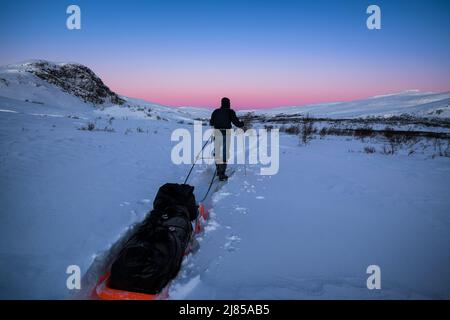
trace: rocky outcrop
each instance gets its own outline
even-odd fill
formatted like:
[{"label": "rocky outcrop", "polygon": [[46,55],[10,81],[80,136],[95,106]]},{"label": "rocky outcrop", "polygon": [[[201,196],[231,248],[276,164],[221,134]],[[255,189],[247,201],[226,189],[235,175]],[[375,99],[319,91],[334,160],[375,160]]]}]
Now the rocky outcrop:
[{"label": "rocky outcrop", "polygon": [[91,103],[95,105],[100,105],[109,102],[116,104],[122,105],[125,101],[107,87],[99,77],[91,70],[87,67],[79,64],[72,64],[68,63],[62,64],[54,64],[47,61],[37,61],[27,65],[27,71],[34,74],[41,79],[58,87],[64,91],[80,98],[87,103]]}]

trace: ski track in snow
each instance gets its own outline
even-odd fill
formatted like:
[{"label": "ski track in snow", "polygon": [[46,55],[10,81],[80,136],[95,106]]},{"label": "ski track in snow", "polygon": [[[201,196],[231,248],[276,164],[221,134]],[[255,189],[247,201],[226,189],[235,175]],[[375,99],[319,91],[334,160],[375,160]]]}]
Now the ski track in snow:
[{"label": "ski track in snow", "polygon": [[[381,155],[373,157],[366,154],[352,155],[343,147],[348,141],[343,140],[330,150],[326,141],[316,141],[307,147],[295,146],[295,137],[283,137],[283,143],[293,147],[284,167],[293,163],[316,164],[314,171],[311,166],[299,167],[297,175],[291,170],[277,176],[258,176],[259,167],[247,168],[245,177],[242,168],[238,168],[235,175],[212,198],[214,232],[202,239],[200,251],[192,257],[189,272],[194,277],[200,276],[199,283],[186,294],[182,295],[183,299],[397,299],[447,298],[450,294],[449,253],[450,241],[448,208],[450,204],[446,196],[447,177],[441,176],[450,166],[449,160],[444,158],[433,164],[426,160],[400,156],[388,157]],[[367,290],[365,269],[372,264],[378,264],[382,267],[383,290]],[[288,185],[293,192],[287,192],[281,185]],[[385,181],[397,181],[387,186]],[[351,156],[352,164],[346,164]],[[435,246],[443,248],[437,251]]]}]

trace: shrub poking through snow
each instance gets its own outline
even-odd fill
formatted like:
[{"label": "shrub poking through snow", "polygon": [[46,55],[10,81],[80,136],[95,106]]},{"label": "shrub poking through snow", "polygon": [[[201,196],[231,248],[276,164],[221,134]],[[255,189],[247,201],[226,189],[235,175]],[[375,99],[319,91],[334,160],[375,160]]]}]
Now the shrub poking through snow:
[{"label": "shrub poking through snow", "polygon": [[313,136],[317,131],[317,130],[314,126],[312,121],[306,121],[308,122],[304,122],[301,128],[300,134],[301,142],[306,145],[307,144],[312,140]]},{"label": "shrub poking through snow", "polygon": [[395,154],[396,150],[395,145],[391,143],[383,145],[383,149],[382,154],[388,155],[392,155]]},{"label": "shrub poking through snow", "polygon": [[364,147],[364,152],[368,154],[372,154],[376,152],[375,148],[371,146],[368,146]]},{"label": "shrub poking through snow", "polygon": [[95,123],[90,122],[89,124],[88,122],[87,130],[92,131],[95,129]]},{"label": "shrub poking through snow", "polygon": [[90,121],[87,125],[80,128],[79,129],[79,130],[86,131],[94,131],[95,129],[95,123],[91,122]]},{"label": "shrub poking through snow", "polygon": [[374,134],[374,132],[372,128],[370,127],[364,127],[362,128],[358,128],[354,130],[354,135],[356,138],[360,138],[362,140],[367,137],[372,137]]},{"label": "shrub poking through snow", "polygon": [[280,132],[283,132],[289,134],[298,135],[300,132],[300,127],[297,125],[293,125],[289,126],[281,126],[280,128]]}]

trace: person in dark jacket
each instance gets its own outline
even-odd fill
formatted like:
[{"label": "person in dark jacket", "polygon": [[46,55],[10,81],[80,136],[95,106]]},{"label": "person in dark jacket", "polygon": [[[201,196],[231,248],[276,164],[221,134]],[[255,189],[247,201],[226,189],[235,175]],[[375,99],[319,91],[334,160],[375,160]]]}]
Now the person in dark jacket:
[{"label": "person in dark jacket", "polygon": [[228,178],[225,173],[229,154],[230,138],[231,134],[229,129],[231,129],[233,124],[237,127],[242,128],[245,124],[240,121],[236,115],[235,111],[231,109],[229,98],[224,97],[221,101],[221,107],[213,111],[210,121],[210,125],[214,127],[215,151],[215,157],[217,172],[220,180],[222,181]]}]

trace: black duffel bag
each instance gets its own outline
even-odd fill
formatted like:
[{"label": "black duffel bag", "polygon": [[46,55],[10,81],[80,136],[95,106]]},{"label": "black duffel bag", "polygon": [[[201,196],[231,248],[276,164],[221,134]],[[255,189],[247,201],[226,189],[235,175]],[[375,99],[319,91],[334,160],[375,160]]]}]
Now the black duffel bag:
[{"label": "black duffel bag", "polygon": [[160,187],[156,196],[153,203],[153,208],[157,210],[164,210],[168,207],[179,205],[186,207],[188,209],[189,213],[190,220],[193,221],[197,218],[198,214],[198,207],[196,203],[194,192],[194,187],[186,184],[168,183]]},{"label": "black duffel bag", "polygon": [[164,211],[154,209],[138,228],[136,232],[127,242],[112,265],[109,286],[115,289],[152,294],[158,294],[176,276],[180,269],[184,254],[188,246],[192,236],[192,225],[190,221],[188,210],[183,206],[176,205],[171,207],[167,207]]}]

